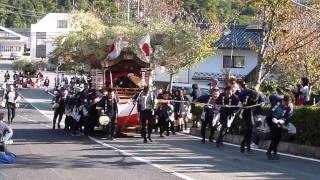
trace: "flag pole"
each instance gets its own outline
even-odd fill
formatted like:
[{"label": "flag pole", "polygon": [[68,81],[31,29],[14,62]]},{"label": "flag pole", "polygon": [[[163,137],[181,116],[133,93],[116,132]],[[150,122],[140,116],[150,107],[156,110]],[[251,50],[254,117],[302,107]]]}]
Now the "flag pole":
[{"label": "flag pole", "polygon": [[111,69],[109,69],[109,73],[110,83],[111,88],[113,88],[113,80],[112,77],[113,79]]}]

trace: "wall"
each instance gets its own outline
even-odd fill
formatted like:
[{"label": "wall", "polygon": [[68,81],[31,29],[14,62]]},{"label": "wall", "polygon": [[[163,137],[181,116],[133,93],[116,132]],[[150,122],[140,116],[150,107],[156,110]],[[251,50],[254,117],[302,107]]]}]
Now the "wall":
[{"label": "wall", "polygon": [[[35,24],[31,24],[31,47],[30,52],[32,57],[36,57],[36,32],[46,32],[46,38],[43,42],[46,46],[46,55],[48,56],[52,51],[54,47],[54,40],[57,36],[61,35],[70,31],[70,21],[67,14],[63,13],[49,13],[43,18]],[[68,22],[68,28],[57,28],[57,21],[59,20],[67,20]]]},{"label": "wall", "polygon": [[[203,61],[196,64],[193,68],[189,70],[185,70],[175,76],[175,82],[196,83],[205,85],[206,84],[210,81],[193,80],[192,77],[193,76],[195,72],[212,73],[222,73],[223,69],[223,56],[230,56],[231,54],[231,50],[227,49],[222,49],[224,50],[218,50],[216,54],[212,56],[209,57]],[[257,64],[257,55],[254,51],[250,50],[234,50],[233,53],[234,56],[245,56],[245,67],[243,68],[230,68],[231,73],[233,74],[237,74],[246,75],[254,69]],[[169,75],[165,72],[161,72],[159,67],[155,72],[156,73],[155,80],[156,81],[164,81],[168,82],[169,80]]]},{"label": "wall", "polygon": [[[169,82],[170,80],[170,76],[167,72],[163,71],[158,67],[157,66],[154,72],[155,81],[164,82]],[[189,79],[191,79],[187,77],[189,76],[188,74],[188,70],[183,70],[185,71],[182,71],[178,74],[174,75],[174,82],[185,83],[189,83]]]}]

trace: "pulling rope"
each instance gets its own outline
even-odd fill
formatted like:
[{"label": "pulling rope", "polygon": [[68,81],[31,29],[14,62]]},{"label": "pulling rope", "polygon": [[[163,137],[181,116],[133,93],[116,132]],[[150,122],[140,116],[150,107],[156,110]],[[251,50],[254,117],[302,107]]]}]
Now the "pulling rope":
[{"label": "pulling rope", "polygon": [[243,104],[235,105],[214,105],[207,103],[192,102],[188,101],[171,100],[165,100],[161,99],[157,101],[159,102],[157,103],[177,103],[175,102],[180,103],[185,103],[199,105],[207,106],[211,107],[215,107],[230,108],[236,108],[245,109],[249,109],[260,106],[267,104],[264,102],[258,104],[247,106],[241,105]]}]

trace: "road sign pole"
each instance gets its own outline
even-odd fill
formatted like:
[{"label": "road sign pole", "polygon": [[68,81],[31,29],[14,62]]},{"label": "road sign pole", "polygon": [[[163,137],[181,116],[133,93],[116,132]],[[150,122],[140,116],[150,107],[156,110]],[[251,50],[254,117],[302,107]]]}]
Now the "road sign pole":
[{"label": "road sign pole", "polygon": [[60,85],[59,76],[59,67],[64,63],[64,59],[63,56],[59,56],[58,58],[58,62],[59,64],[56,68],[56,86],[59,86]]}]

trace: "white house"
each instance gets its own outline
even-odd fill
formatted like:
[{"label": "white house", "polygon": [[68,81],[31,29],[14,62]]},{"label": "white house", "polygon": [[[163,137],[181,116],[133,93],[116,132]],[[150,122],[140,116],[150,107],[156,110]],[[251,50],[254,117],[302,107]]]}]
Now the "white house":
[{"label": "white house", "polygon": [[62,35],[70,31],[71,30],[70,25],[70,19],[67,13],[49,13],[39,21],[35,24],[31,24],[31,47],[30,49],[31,57],[48,57],[53,50],[54,48],[54,39],[58,36]]},{"label": "white house", "polygon": [[14,59],[23,56],[24,50],[25,45],[27,44],[28,38],[11,30],[7,29],[9,28],[1,27],[0,25],[0,58],[4,59],[8,59],[12,58]]},{"label": "white house", "polygon": [[[186,83],[190,83],[207,84],[213,79],[224,80],[224,72],[226,69],[230,70],[231,74],[239,78],[239,79],[243,78],[251,72],[255,68],[257,64],[257,60],[258,56],[256,52],[250,48],[250,42],[257,45],[259,40],[259,35],[257,31],[250,29],[245,25],[239,25],[232,28],[228,34],[223,34],[218,41],[213,43],[212,46],[217,48],[215,55],[209,57],[203,61],[196,64],[192,69],[183,71],[178,74],[174,76],[174,82]],[[169,75],[157,68],[155,72],[155,81],[160,82],[169,81]]]}]

